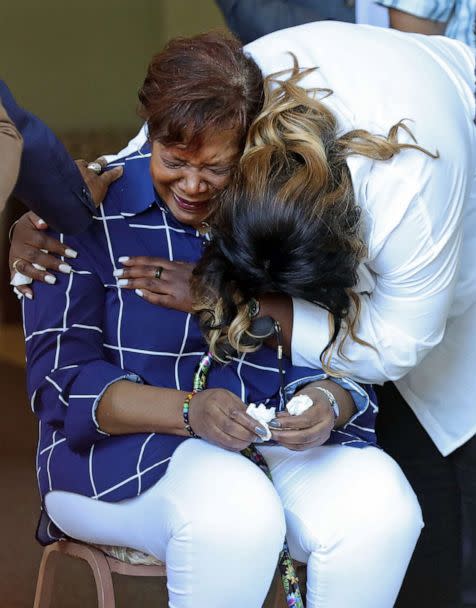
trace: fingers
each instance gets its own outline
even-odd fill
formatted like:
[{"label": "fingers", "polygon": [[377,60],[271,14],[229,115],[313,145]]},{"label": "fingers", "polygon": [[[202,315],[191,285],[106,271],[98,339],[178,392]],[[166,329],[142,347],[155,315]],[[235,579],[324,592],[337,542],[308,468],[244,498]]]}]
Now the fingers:
[{"label": "fingers", "polygon": [[272,430],[272,438],[279,444],[292,450],[304,450],[324,444],[329,438],[333,425],[325,421],[311,428],[300,430]]},{"label": "fingers", "polygon": [[[88,169],[88,164],[84,159],[80,159],[75,162],[91,194],[92,198],[97,207],[101,204],[105,197],[110,184],[119,178],[123,172],[123,166],[114,167],[110,170],[105,171],[99,175],[92,169]],[[106,166],[105,159],[101,157],[95,162],[99,162],[103,168]]]},{"label": "fingers", "polygon": [[[156,275],[159,268],[163,268],[160,274],[160,279],[162,282],[166,281],[166,273],[169,272],[165,270],[163,266],[158,265],[154,266],[134,265],[133,267],[127,268],[122,268],[114,271],[113,275],[117,278],[125,279],[138,278],[149,278],[156,279]],[[123,283],[123,287],[128,284]]]},{"label": "fingers", "polygon": [[189,412],[190,424],[196,433],[228,449],[239,450],[243,449],[251,443],[260,439],[261,434],[258,430],[265,432],[256,421],[247,416],[244,404],[237,396],[224,389],[209,389],[195,395],[194,399],[195,403]]},{"label": "fingers", "polygon": [[[226,422],[223,429],[230,435],[241,437],[248,437],[252,441],[263,438],[267,434],[266,430],[255,420],[249,416],[239,400],[239,405],[229,410],[222,410],[225,417]],[[245,429],[246,435],[238,431],[237,428]],[[239,435],[234,434],[239,432]]]},{"label": "fingers", "polygon": [[144,288],[135,288],[135,294],[139,297],[152,304],[158,306],[162,306],[166,308],[175,308],[175,299],[171,295],[163,294],[159,294],[148,290]]},{"label": "fingers", "polygon": [[123,173],[123,166],[117,166],[101,174],[99,178],[107,189],[110,185],[112,183],[121,177]]},{"label": "fingers", "polygon": [[21,285],[17,287],[12,288],[14,289],[13,290],[19,300],[24,296],[28,299],[32,300],[33,298],[33,290],[25,285]]},{"label": "fingers", "polygon": [[44,230],[48,229],[48,224],[41,218],[36,214],[31,211],[26,214],[26,216],[28,219],[33,225],[37,230]]},{"label": "fingers", "polygon": [[118,286],[125,289],[134,290],[138,289],[141,290],[145,290],[160,295],[169,295],[170,290],[166,281],[159,279],[148,277],[142,277],[140,278],[120,278],[117,282]]},{"label": "fingers", "polygon": [[247,440],[238,439],[226,433],[221,429],[216,426],[214,428],[210,429],[210,431],[207,435],[207,440],[225,449],[238,452],[248,447],[253,440],[245,439]]},{"label": "fingers", "polygon": [[[18,224],[13,234],[12,244],[12,248],[19,257],[24,257],[22,248],[28,246],[39,251],[44,249],[50,253],[74,259],[78,256],[77,252],[66,244],[46,234],[43,230],[44,226],[48,227],[40,218],[34,221],[29,217],[31,224],[25,223]],[[25,258],[32,262],[36,261],[35,259]],[[39,221],[40,223],[40,229],[36,228]]]},{"label": "fingers", "polygon": [[17,254],[13,254],[10,258],[10,268],[12,279],[14,278],[15,272],[34,280],[39,280],[51,284],[56,283],[56,278],[51,272],[60,272],[64,274],[69,274],[72,270],[71,265],[64,259],[60,259],[52,255],[45,250],[37,249],[28,245],[23,245],[21,252],[21,257],[12,257]]},{"label": "fingers", "polygon": [[165,269],[171,269],[175,264],[179,263],[174,261],[173,262],[165,258],[149,256],[121,256],[118,260],[123,266],[130,267],[136,266],[141,267],[150,267],[156,269],[159,265]]},{"label": "fingers", "polygon": [[100,164],[103,170],[107,167],[108,163],[106,158],[103,156],[99,156],[101,157],[96,158],[93,162]]},{"label": "fingers", "polygon": [[[329,419],[330,420],[329,412],[315,406],[312,406],[309,410],[299,415],[291,415],[287,413],[278,413],[276,419],[279,424],[279,429],[284,430],[300,430],[312,427],[319,423]],[[276,427],[278,425],[273,424],[272,427]]]},{"label": "fingers", "polygon": [[[19,287],[18,283],[21,277],[18,277],[18,273],[27,278],[47,283],[52,285],[56,283],[57,279],[54,275],[47,272],[45,268],[39,264],[33,264],[21,258],[17,258],[15,261],[15,266],[12,273],[12,284]],[[71,272],[71,267],[69,267],[69,272]]]},{"label": "fingers", "polygon": [[286,412],[278,414],[276,419],[270,422],[270,426],[272,430],[272,436],[279,444],[292,450],[304,450],[321,445],[328,440],[335,423],[334,415],[326,403],[315,403],[313,406],[300,415],[293,416]]}]

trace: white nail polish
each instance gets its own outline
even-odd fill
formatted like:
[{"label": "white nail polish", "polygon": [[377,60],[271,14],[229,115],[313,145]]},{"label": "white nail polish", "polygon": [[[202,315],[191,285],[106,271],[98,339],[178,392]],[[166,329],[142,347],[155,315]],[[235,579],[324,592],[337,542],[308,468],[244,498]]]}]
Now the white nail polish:
[{"label": "white nail polish", "polygon": [[46,268],[38,264],[34,263],[32,264],[34,268],[41,271],[45,271],[46,269]]},{"label": "white nail polish", "polygon": [[72,267],[68,264],[63,263],[59,265],[59,268],[60,272],[67,274],[71,273]]},{"label": "white nail polish", "polygon": [[38,226],[45,226],[46,224],[46,222],[42,219],[40,218],[37,223]]},{"label": "white nail polish", "polygon": [[45,277],[45,281],[50,284],[52,285],[56,283],[56,277],[52,276],[54,275],[46,275]]},{"label": "white nail polish", "polygon": [[128,279],[119,279],[117,283],[119,287],[127,286],[129,282]]},{"label": "white nail polish", "polygon": [[26,294],[24,294],[27,299],[31,300],[33,299],[33,295],[31,293],[27,292],[24,293]]},{"label": "white nail polish", "polygon": [[121,277],[123,275],[124,271],[124,269],[118,269],[114,271],[113,274],[114,277]]},{"label": "white nail polish", "polygon": [[135,293],[139,296],[142,297],[144,296],[143,291],[139,289],[135,289]]},{"label": "white nail polish", "polygon": [[118,258],[118,260],[120,263],[124,263],[128,261],[129,261],[130,257],[128,256],[122,256]]},{"label": "white nail polish", "polygon": [[65,251],[65,256],[73,259],[77,257],[78,255],[78,254],[75,250],[68,248]]}]

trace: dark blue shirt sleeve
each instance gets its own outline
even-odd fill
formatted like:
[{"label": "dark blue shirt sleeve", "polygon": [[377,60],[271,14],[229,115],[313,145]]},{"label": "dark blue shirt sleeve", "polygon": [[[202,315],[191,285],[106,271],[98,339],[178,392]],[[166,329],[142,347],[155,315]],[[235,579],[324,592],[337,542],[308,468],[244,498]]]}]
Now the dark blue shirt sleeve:
[{"label": "dark blue shirt sleeve", "polygon": [[[367,384],[360,384],[348,377],[331,377],[323,371],[317,371],[307,377],[303,376],[294,380],[292,379],[285,388],[286,397],[288,401],[300,389],[312,382],[328,379],[339,385],[350,393],[356,407],[356,413],[341,427],[333,429],[330,437],[326,444],[341,444],[359,448],[371,445],[376,445],[375,424],[375,419],[378,409],[376,394],[372,386]],[[302,368],[293,367],[293,373]]]},{"label": "dark blue shirt sleeve", "polygon": [[41,421],[60,431],[72,451],[83,452],[109,435],[100,430],[96,420],[96,408],[103,394],[110,384],[122,379],[140,382],[140,377],[107,360],[103,345],[103,327],[106,289],[89,263],[87,255],[81,248],[81,239],[72,238],[74,245],[80,253],[78,260],[69,260],[74,270],[68,275],[58,273],[56,285],[48,286],[40,283],[35,287],[35,299],[23,301],[27,363],[27,383],[32,409]]},{"label": "dark blue shirt sleeve", "polygon": [[76,165],[63,145],[49,128],[38,118],[18,105],[5,83],[0,80],[0,97],[8,114],[23,138],[24,144],[19,176],[13,194],[49,224],[55,230],[69,234],[74,234],[84,231],[90,224],[95,208],[88,189]]}]

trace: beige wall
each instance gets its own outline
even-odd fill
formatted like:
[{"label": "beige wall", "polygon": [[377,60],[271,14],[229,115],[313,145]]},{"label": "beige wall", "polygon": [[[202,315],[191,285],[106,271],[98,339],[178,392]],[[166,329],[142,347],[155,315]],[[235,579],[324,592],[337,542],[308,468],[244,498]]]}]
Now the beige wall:
[{"label": "beige wall", "polygon": [[223,20],[213,0],[104,0],[81,2],[73,0],[10,0],[2,4],[2,32],[0,38],[0,77],[6,80],[21,103],[42,117],[50,126],[59,131],[82,129],[113,129],[132,128],[139,122],[135,115],[136,95],[150,57],[169,38],[176,35],[189,35],[217,27],[223,27]]}]

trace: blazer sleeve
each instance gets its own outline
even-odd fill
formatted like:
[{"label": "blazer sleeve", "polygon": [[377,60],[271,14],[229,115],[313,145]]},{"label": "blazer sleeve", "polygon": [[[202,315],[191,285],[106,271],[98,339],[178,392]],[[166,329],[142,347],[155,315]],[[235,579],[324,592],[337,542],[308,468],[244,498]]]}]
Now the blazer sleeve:
[{"label": "blazer sleeve", "polygon": [[95,211],[94,203],[78,169],[63,145],[49,128],[38,118],[20,107],[4,82],[0,80],[0,98],[8,115],[23,138],[23,149],[18,180],[14,189],[13,194],[47,222],[55,230],[69,234],[79,233],[87,228]]},{"label": "blazer sleeve", "polygon": [[[261,0],[257,2],[253,0],[215,0],[221,10],[230,29],[245,44],[272,32],[302,24],[327,19],[337,18],[334,14],[336,9],[335,4],[341,4],[334,2],[313,3],[309,2],[307,6],[303,3],[283,0]],[[354,9],[348,9],[347,19],[340,15],[341,20],[354,21]]]},{"label": "blazer sleeve", "polygon": [[0,101],[0,157],[1,161],[0,168],[0,212],[2,211],[10,194],[17,180],[20,164],[22,145],[22,138]]}]

